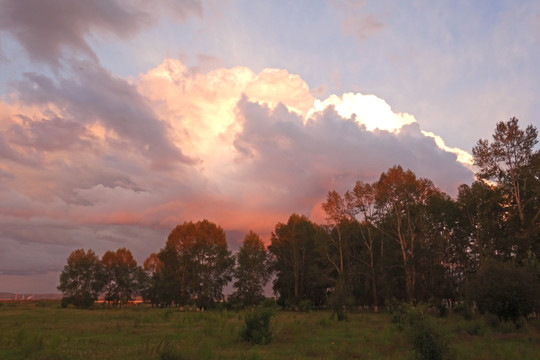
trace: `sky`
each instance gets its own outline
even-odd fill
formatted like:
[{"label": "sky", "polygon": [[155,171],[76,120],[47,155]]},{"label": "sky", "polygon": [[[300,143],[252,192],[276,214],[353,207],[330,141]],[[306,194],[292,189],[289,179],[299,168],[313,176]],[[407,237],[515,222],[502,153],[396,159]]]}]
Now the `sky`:
[{"label": "sky", "polygon": [[490,138],[497,122],[518,116],[521,126],[540,126],[540,2],[533,0],[447,0],[367,1],[298,0],[294,1],[210,0],[75,0],[0,0],[0,291],[23,293],[55,293],[59,275],[72,250],[92,248],[99,256],[123,246],[131,250],[139,263],[164,246],[169,231],[182,222],[209,219],[225,229],[230,249],[237,249],[248,230],[254,230],[267,242],[274,227],[294,213],[304,214],[320,224],[325,220],[320,206],[329,190],[346,191],[358,181],[373,182],[386,170],[398,164],[433,182],[452,197],[456,195],[458,185],[474,181],[471,150],[479,139]]}]

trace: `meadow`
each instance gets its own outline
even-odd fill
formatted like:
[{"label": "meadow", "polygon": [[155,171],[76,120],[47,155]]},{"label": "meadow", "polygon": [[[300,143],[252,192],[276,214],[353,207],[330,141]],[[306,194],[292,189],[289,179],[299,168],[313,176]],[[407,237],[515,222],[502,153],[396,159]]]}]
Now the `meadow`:
[{"label": "meadow", "polygon": [[[103,308],[99,304],[88,310],[61,308],[59,302],[49,301],[23,303],[0,303],[0,359],[101,359],[304,359],[415,359],[415,353],[404,331],[393,323],[391,314],[363,312],[348,313],[348,320],[337,322],[329,311],[291,312],[277,310],[272,320],[273,341],[266,345],[252,345],[241,340],[239,334],[244,322],[245,312],[218,310],[199,312],[181,311],[177,308],[160,309],[143,306],[129,306],[121,309]],[[433,318],[436,327],[443,333],[453,350],[456,359],[540,359],[540,325],[538,320],[530,321],[519,331],[511,324],[503,324],[496,327],[490,326],[485,318],[480,316],[467,320],[455,313],[443,318]]]}]

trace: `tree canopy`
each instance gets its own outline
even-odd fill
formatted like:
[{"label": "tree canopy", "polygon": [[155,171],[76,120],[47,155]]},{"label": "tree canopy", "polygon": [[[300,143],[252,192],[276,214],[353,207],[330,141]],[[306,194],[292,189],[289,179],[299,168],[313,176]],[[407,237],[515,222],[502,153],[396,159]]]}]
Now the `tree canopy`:
[{"label": "tree canopy", "polygon": [[97,300],[105,284],[105,272],[99,258],[90,248],[87,252],[83,249],[76,249],[69,256],[60,277],[60,282],[57,289],[63,293],[63,305],[73,304],[77,307],[89,307]]}]

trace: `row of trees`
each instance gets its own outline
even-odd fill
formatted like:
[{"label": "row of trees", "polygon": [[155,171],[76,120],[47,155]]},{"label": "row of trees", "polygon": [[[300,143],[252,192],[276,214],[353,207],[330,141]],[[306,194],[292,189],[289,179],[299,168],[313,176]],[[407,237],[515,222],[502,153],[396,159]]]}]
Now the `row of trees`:
[{"label": "row of trees", "polygon": [[85,251],[81,249],[73,251],[68,258],[60,277],[60,283],[58,288],[64,295],[62,302],[63,306],[73,304],[78,307],[88,307],[103,294],[106,301],[116,304],[125,304],[142,291],[147,282],[147,275],[137,264],[130,251],[125,248],[120,248],[116,252],[107,251],[100,260],[92,250]]},{"label": "row of trees", "polygon": [[[358,181],[353,188],[342,194],[330,190],[322,207],[328,218],[326,224],[315,224],[303,215],[292,214],[286,223],[278,223],[272,233],[271,242],[266,250],[258,234],[249,232],[237,256],[233,257],[227,247],[223,230],[207,220],[179,225],[171,232],[163,249],[145,260],[144,270],[134,271],[133,279],[143,279],[138,291],[148,300],[161,306],[194,303],[200,306],[207,306],[222,298],[223,286],[234,278],[235,293],[230,298],[244,305],[254,305],[263,298],[263,287],[274,273],[273,288],[283,306],[297,306],[304,303],[333,306],[338,310],[349,304],[377,307],[394,299],[410,301],[444,300],[451,302],[471,297],[481,304],[486,295],[479,287],[498,282],[489,279],[490,273],[528,280],[517,293],[531,307],[539,296],[538,290],[540,279],[540,225],[540,152],[536,150],[537,130],[532,126],[520,130],[517,118],[497,124],[492,142],[481,139],[473,149],[477,180],[471,185],[461,185],[455,200],[437,188],[429,179],[419,178],[411,171],[395,166],[387,170],[373,183]],[[109,275],[106,296],[119,302],[125,299],[117,276],[112,283]],[[116,265],[104,257],[100,263],[110,272]]]},{"label": "row of trees", "polygon": [[[396,165],[385,172],[373,183],[358,181],[353,188],[342,194],[331,190],[322,206],[327,218],[326,225],[316,225],[304,216],[292,215],[287,222],[276,226],[269,249],[274,258],[272,269],[276,274],[274,289],[279,295],[281,304],[296,305],[307,300],[316,305],[328,304],[340,308],[351,303],[376,307],[395,299],[412,302],[433,300],[453,302],[469,298],[481,306],[488,295],[500,292],[504,280],[520,278],[522,286],[509,287],[507,295],[522,300],[522,308],[532,309],[540,297],[540,225],[540,152],[534,148],[537,143],[537,130],[532,126],[520,130],[517,118],[497,124],[492,142],[480,140],[473,150],[477,181],[470,185],[461,185],[455,200],[437,188],[429,179],[419,178],[411,171]],[[499,298],[495,302],[509,303],[509,299]],[[518,283],[513,280],[505,283]]]},{"label": "row of trees", "polygon": [[264,299],[263,289],[270,278],[270,258],[261,238],[251,231],[247,234],[239,251],[234,257],[227,248],[225,234],[222,228],[211,222],[204,220],[196,223],[187,222],[174,228],[168,237],[165,247],[158,253],[152,253],[145,261],[143,267],[137,265],[130,251],[124,248],[106,252],[101,259],[91,250],[78,249],[71,253],[61,274],[58,289],[64,294],[63,301],[64,306],[72,304],[78,307],[88,307],[101,296],[108,302],[117,306],[125,304],[137,296],[142,296],[144,300],[156,305],[162,306],[194,304],[199,307],[207,307],[223,299],[223,288],[235,277],[234,292],[229,299],[244,306],[253,305]]}]

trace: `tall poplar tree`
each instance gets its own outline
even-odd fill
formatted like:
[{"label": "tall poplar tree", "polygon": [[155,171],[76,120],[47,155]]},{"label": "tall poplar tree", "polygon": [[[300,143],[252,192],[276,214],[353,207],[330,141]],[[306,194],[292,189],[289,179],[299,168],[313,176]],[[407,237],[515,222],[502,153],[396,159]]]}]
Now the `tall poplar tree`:
[{"label": "tall poplar tree", "polygon": [[231,300],[240,302],[244,306],[250,306],[255,305],[264,299],[264,287],[270,279],[271,272],[270,269],[270,257],[260,236],[251,230],[245,237],[239,251],[236,256],[236,266],[233,273],[235,280],[234,285],[235,291],[232,295]]}]

